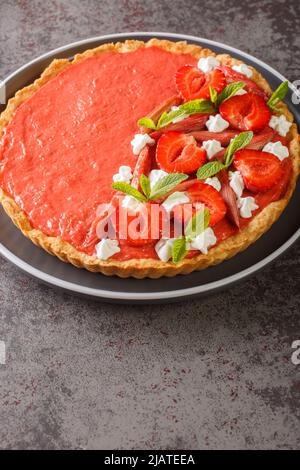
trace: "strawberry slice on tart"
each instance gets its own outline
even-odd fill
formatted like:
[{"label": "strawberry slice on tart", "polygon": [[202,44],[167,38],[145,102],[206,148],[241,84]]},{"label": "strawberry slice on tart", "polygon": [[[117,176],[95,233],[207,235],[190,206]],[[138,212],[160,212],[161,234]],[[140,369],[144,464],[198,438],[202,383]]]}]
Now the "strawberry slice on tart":
[{"label": "strawberry slice on tart", "polygon": [[125,243],[132,246],[142,246],[155,243],[161,236],[164,220],[167,220],[167,215],[163,207],[156,203],[144,202],[139,204],[135,211],[122,207],[123,206],[117,208],[116,221],[115,229],[117,238],[121,239]]},{"label": "strawberry slice on tart", "polygon": [[225,217],[227,211],[225,203],[222,197],[218,191],[214,188],[206,183],[199,182],[189,188],[187,192],[190,199],[193,204],[202,203],[209,210],[210,214],[210,225],[212,226],[216,224]]},{"label": "strawberry slice on tart", "polygon": [[[209,185],[205,183],[198,181],[191,186],[185,191],[190,201],[193,206],[193,213],[197,212],[200,208],[202,206],[206,207],[209,211],[210,215],[210,226],[214,226],[216,224],[225,217],[227,210],[226,205],[221,195],[216,189]],[[180,211],[177,205],[177,211],[175,211],[174,218],[178,218],[182,216]]]},{"label": "strawberry slice on tart", "polygon": [[221,92],[226,84],[225,74],[220,70],[216,69],[206,74],[205,74],[195,66],[185,65],[178,70],[175,77],[176,85],[179,95],[186,101],[197,99],[208,99],[210,96],[210,86],[214,88],[217,93]]},{"label": "strawberry slice on tart", "polygon": [[254,93],[249,93],[242,95],[236,95],[223,102],[220,106],[219,111],[223,119],[229,122],[232,127],[241,131],[252,131],[256,132],[261,130],[267,126],[271,117],[271,113],[264,99],[260,96]]},{"label": "strawberry slice on tart", "polygon": [[283,168],[282,163],[275,155],[268,152],[264,152],[259,150],[247,149],[243,149],[236,152],[234,157],[233,164],[234,168],[240,172],[243,178],[246,188],[253,192],[265,192],[271,188],[279,182],[283,175]]},{"label": "strawberry slice on tart", "polygon": [[196,141],[193,136],[173,131],[163,134],[158,141],[156,151],[156,160],[160,169],[170,173],[185,173],[189,174],[194,172],[207,161],[206,151],[198,146]]}]

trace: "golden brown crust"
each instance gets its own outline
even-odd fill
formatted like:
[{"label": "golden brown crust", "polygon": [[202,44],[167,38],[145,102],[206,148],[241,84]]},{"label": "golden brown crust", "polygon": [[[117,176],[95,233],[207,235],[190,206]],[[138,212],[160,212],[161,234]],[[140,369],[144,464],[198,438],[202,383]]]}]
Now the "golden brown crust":
[{"label": "golden brown crust", "polygon": [[[300,166],[300,145],[296,124],[292,125],[289,133],[290,143],[290,153],[293,164],[292,176],[286,192],[283,198],[270,204],[257,215],[251,221],[241,232],[229,238],[210,250],[207,255],[201,254],[189,259],[185,259],[176,264],[152,259],[134,259],[127,261],[117,261],[113,259],[104,261],[78,251],[73,246],[57,237],[49,237],[39,230],[33,228],[26,216],[13,199],[8,196],[0,189],[0,200],[6,212],[18,228],[35,244],[64,261],[93,272],[100,272],[106,275],[117,275],[121,277],[149,278],[158,278],[162,276],[174,276],[178,274],[185,274],[217,264],[245,249],[267,231],[278,218],[286,206],[295,188]],[[224,64],[230,65],[243,63],[226,54],[217,55],[212,51],[184,42],[173,42],[154,38],[146,43],[133,40],[117,43],[105,44],[81,54],[77,54],[71,62],[66,59],[54,60],[34,83],[17,92],[15,96],[9,100],[6,110],[0,115],[0,138],[18,106],[29,98],[37,90],[48,81],[66,68],[85,59],[108,51],[125,52],[144,47],[156,46],[173,53],[188,53],[197,58],[214,55]],[[265,91],[271,91],[268,83],[253,67],[253,78]],[[281,104],[282,112],[292,122],[294,118],[285,104]]]}]

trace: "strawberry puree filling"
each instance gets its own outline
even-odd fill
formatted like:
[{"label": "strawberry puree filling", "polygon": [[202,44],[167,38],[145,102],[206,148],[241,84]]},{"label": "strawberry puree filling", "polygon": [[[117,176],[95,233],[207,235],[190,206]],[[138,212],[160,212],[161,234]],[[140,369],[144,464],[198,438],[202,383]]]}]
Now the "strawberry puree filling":
[{"label": "strawberry puree filling", "polygon": [[[92,224],[99,204],[109,201],[113,193],[111,185],[113,176],[121,164],[134,168],[137,158],[132,152],[130,142],[137,129],[137,121],[139,117],[148,113],[160,103],[176,93],[175,83],[173,78],[178,68],[187,63],[194,64],[196,60],[192,56],[172,54],[153,47],[126,53],[107,53],[84,61],[65,70],[38,90],[32,97],[18,108],[13,119],[7,128],[0,147],[0,184],[4,191],[14,199],[27,215],[33,227],[51,236],[60,236],[82,251],[87,232]],[[140,255],[139,249],[135,255]]]}]

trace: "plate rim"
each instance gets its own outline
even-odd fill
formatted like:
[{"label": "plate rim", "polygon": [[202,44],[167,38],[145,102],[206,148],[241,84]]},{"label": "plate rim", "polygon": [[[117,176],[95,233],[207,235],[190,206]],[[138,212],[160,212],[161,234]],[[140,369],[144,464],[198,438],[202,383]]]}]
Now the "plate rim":
[{"label": "plate rim", "polygon": [[[149,293],[118,291],[88,287],[58,278],[52,275],[46,273],[30,265],[15,255],[0,242],[0,255],[18,267],[23,271],[47,284],[81,295],[118,301],[169,300],[199,295],[227,288],[232,284],[244,280],[248,277],[257,272],[269,264],[291,247],[300,236],[300,227],[289,239],[273,252],[257,263],[239,272],[216,281],[193,287]],[[51,50],[28,62],[7,76],[2,82],[5,84],[23,71],[29,68],[38,62],[54,55],[65,51],[73,47],[80,46],[96,41],[114,40],[131,37],[153,37],[157,36],[189,41],[204,42],[213,47],[220,47],[237,54],[256,63],[268,71],[282,81],[287,80],[284,76],[266,63],[252,55],[241,50],[220,42],[196,36],[183,34],[153,31],[145,32],[133,31],[135,32],[127,32],[95,36],[73,42]],[[293,85],[288,81],[290,90],[294,90]]]}]

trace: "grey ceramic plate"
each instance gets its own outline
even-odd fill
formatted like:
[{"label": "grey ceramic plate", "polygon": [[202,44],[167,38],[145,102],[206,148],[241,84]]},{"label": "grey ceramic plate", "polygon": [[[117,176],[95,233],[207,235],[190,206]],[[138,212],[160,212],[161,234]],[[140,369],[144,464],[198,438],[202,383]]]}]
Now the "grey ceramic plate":
[{"label": "grey ceramic plate", "polygon": [[[206,294],[225,288],[253,274],[275,259],[290,247],[300,237],[300,215],[297,202],[300,198],[300,189],[299,185],[287,208],[277,223],[262,237],[253,245],[244,252],[217,266],[185,276],[178,276],[172,279],[164,278],[157,280],[148,280],[120,279],[116,277],[106,277],[100,274],[93,274],[63,263],[35,246],[23,236],[19,230],[15,228],[8,217],[0,209],[0,253],[7,259],[29,274],[46,283],[56,287],[64,289],[72,293],[109,301],[126,303],[161,302],[174,301]],[[74,43],[52,51],[30,62],[5,79],[8,97],[12,96],[16,91],[34,80],[54,58],[72,57],[74,54],[107,42],[125,40],[131,38],[145,40],[155,37],[159,37],[174,40],[183,40],[210,48],[217,52],[228,53],[234,57],[239,58],[256,67],[266,78],[274,89],[278,86],[284,77],[267,65],[254,57],[226,45],[200,38],[189,36],[155,32],[153,33],[130,33],[96,37]],[[300,125],[300,113],[291,102],[291,89],[286,100]]]}]

